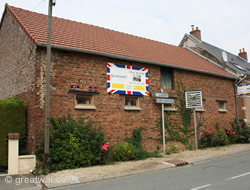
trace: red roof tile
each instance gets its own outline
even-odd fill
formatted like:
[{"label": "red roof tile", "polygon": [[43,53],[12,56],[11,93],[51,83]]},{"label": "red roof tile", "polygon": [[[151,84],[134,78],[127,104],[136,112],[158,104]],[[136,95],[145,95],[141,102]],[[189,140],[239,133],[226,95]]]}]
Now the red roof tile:
[{"label": "red roof tile", "polygon": [[[122,56],[160,63],[175,67],[209,73],[227,77],[234,78],[232,75],[194,54],[185,48],[171,45],[143,38],[115,31],[95,26],[54,17],[52,19],[52,36],[51,43],[55,45],[80,49]],[[47,24],[48,20],[46,15],[36,13],[10,6],[6,4],[6,8],[17,21],[36,46],[40,43],[47,44]]]}]

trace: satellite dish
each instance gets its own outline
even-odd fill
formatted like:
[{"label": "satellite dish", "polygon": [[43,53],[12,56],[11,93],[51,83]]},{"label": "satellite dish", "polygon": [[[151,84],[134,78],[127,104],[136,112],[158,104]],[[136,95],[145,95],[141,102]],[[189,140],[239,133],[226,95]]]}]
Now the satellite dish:
[{"label": "satellite dish", "polygon": [[222,51],[222,58],[224,62],[227,62],[228,61],[228,57],[226,52],[224,51]]}]

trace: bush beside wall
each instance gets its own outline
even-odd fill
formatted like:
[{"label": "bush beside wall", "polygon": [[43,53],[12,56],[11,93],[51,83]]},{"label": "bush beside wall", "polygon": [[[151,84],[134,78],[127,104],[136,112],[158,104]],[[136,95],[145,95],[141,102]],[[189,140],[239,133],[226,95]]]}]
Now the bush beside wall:
[{"label": "bush beside wall", "polygon": [[25,152],[26,138],[26,107],[24,102],[16,97],[17,96],[13,96],[10,98],[0,100],[0,156],[0,167],[5,168],[7,168],[8,164],[8,133],[19,133],[19,153],[21,154]]}]

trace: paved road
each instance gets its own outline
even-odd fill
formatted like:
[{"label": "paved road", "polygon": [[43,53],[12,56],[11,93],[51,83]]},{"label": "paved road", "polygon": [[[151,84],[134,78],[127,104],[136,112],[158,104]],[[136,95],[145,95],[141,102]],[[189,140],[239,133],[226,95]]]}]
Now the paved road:
[{"label": "paved road", "polygon": [[250,190],[250,152],[248,152],[212,160],[190,166],[175,168],[164,170],[152,172],[134,176],[123,177],[118,179],[106,180],[92,183],[75,185],[62,188],[57,188],[57,190],[100,190],[169,190],[236,190]]}]

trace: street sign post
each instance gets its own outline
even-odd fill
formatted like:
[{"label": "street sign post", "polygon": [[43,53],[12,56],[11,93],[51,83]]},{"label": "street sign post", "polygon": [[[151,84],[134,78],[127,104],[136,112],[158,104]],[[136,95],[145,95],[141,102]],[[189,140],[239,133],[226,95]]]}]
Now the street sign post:
[{"label": "street sign post", "polygon": [[198,107],[202,107],[202,92],[200,91],[191,91],[189,92],[185,92],[186,108],[194,108],[194,122],[195,138],[195,144],[197,150],[198,148],[197,135],[196,118],[196,112],[195,108]]},{"label": "street sign post", "polygon": [[164,104],[173,104],[174,102],[174,100],[172,99],[168,99],[169,95],[168,97],[168,93],[163,93],[163,89],[161,89],[161,93],[155,93],[156,100],[156,104],[157,103],[161,104],[162,110],[162,132],[163,136],[162,134],[163,138],[163,151],[164,153],[166,149],[165,146],[165,128],[164,113]]}]

